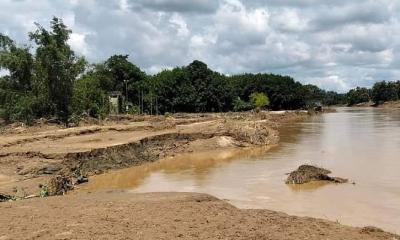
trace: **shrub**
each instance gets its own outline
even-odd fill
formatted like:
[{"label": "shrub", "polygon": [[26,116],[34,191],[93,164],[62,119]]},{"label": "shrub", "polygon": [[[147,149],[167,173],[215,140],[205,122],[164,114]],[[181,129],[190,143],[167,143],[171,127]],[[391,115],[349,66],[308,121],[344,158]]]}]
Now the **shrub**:
[{"label": "shrub", "polygon": [[239,96],[233,103],[233,110],[237,112],[241,111],[245,111],[250,110],[253,108],[252,104],[242,100]]},{"label": "shrub", "polygon": [[268,105],[269,104],[269,100],[267,96],[263,93],[261,93],[255,92],[250,95],[250,101],[254,108],[255,108],[259,109],[264,107]]}]

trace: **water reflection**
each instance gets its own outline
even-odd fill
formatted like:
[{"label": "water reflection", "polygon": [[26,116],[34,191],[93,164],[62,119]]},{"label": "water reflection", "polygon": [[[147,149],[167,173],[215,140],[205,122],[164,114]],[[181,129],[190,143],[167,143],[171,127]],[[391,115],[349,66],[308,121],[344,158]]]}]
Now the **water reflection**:
[{"label": "water reflection", "polygon": [[141,185],[145,179],[153,173],[161,171],[169,177],[173,179],[175,175],[187,174],[195,178],[198,183],[199,184],[206,179],[208,174],[216,168],[228,164],[232,161],[239,159],[243,160],[248,159],[250,160],[257,156],[261,156],[271,149],[276,148],[276,146],[267,146],[269,147],[264,147],[240,149],[229,149],[222,151],[211,151],[193,154],[185,154],[160,160],[156,162],[134,167],[110,172],[106,174],[91,177],[90,184],[84,186],[81,190],[118,189],[123,189],[134,188]]},{"label": "water reflection", "polygon": [[309,192],[317,190],[320,188],[333,184],[332,182],[328,181],[318,181],[316,182],[312,182],[304,184],[298,185],[294,184],[290,184],[286,185],[289,189],[296,192],[297,191],[309,191]]}]

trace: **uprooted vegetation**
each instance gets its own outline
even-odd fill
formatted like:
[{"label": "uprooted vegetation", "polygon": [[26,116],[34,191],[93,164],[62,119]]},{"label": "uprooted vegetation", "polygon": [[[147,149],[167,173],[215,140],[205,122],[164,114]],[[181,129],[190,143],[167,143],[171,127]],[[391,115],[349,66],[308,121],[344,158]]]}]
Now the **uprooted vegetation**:
[{"label": "uprooted vegetation", "polygon": [[286,181],[286,184],[302,184],[307,183],[313,181],[328,181],[336,183],[347,183],[348,181],[349,180],[337,177],[331,177],[327,175],[331,173],[329,170],[309,165],[301,165],[298,169],[290,173]]}]

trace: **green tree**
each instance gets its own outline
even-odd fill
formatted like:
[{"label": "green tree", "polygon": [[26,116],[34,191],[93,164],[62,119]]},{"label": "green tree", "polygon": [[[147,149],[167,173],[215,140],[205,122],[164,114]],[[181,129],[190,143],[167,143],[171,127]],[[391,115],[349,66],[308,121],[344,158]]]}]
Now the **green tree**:
[{"label": "green tree", "polygon": [[33,64],[33,58],[30,52],[28,47],[21,48],[16,46],[15,42],[7,36],[0,33],[0,68],[7,69],[10,74],[10,83],[15,90],[27,91],[31,89],[31,85]]},{"label": "green tree", "polygon": [[126,98],[126,100],[138,105],[141,106],[144,99],[144,94],[147,94],[148,89],[150,86],[147,80],[147,75],[141,69],[131,62],[129,60],[129,55],[113,55],[104,62],[104,63],[96,65],[94,69],[94,74],[99,80],[100,85],[102,90],[106,92],[116,91],[120,91]]},{"label": "green tree", "polygon": [[79,74],[83,72],[85,65],[85,61],[83,58],[77,57],[67,42],[71,33],[71,32],[63,22],[61,19],[54,17],[50,24],[51,31],[47,30],[37,23],[37,30],[29,34],[31,39],[37,44],[36,53],[36,64],[37,81],[41,81],[43,86],[47,89],[48,99],[53,105],[55,115],[68,126],[68,120],[71,114],[71,105],[73,90],[73,82]]},{"label": "green tree", "polygon": [[35,106],[36,99],[31,92],[33,61],[33,57],[30,53],[28,47],[18,47],[13,40],[6,36],[0,33],[0,69],[6,69],[10,75],[0,78],[0,117],[8,121],[20,121],[31,122],[35,117],[36,113],[35,108],[39,106]]},{"label": "green tree", "polygon": [[229,77],[234,90],[233,91],[235,96],[238,96],[245,101],[249,101],[249,96],[254,92],[258,92],[266,94],[270,101],[269,107],[275,110],[284,109],[298,109],[306,107],[306,99],[305,92],[301,83],[294,81],[294,79],[288,76],[283,76],[271,74],[242,74],[240,75],[236,75]]},{"label": "green tree", "polygon": [[352,89],[347,93],[347,104],[350,106],[361,103],[368,102],[371,100],[371,94],[369,89],[357,87],[358,88]]},{"label": "green tree", "polygon": [[106,92],[101,89],[100,82],[96,75],[92,73],[88,73],[83,76],[74,82],[72,106],[73,113],[79,116],[83,114],[88,115],[95,118],[104,117],[108,113],[108,109],[109,105],[107,96]]},{"label": "green tree", "polygon": [[346,104],[346,94],[340,94],[336,92],[332,91],[328,91],[327,93],[326,91],[322,99],[322,104],[325,105],[329,106],[336,105],[341,105]]},{"label": "green tree", "polygon": [[325,97],[325,93],[326,94],[324,90],[322,90],[316,86],[311,84],[308,84],[303,86],[303,91],[305,101],[307,108],[314,107],[322,103]]},{"label": "green tree", "polygon": [[255,92],[250,95],[250,101],[254,108],[259,109],[264,107],[268,105],[269,104],[269,100],[267,96],[263,93],[261,93]]},{"label": "green tree", "polygon": [[[18,47],[15,42],[7,36],[0,34],[0,69],[7,69],[8,74],[0,78],[0,114],[10,121],[30,121],[34,118],[55,116],[67,124],[71,114],[79,115],[88,114],[94,117],[100,117],[108,111],[107,93],[113,91],[119,91],[126,96],[126,103],[131,102],[142,113],[189,112],[202,112],[239,111],[248,110],[254,107],[258,108],[267,105],[273,110],[306,108],[310,105],[319,102],[326,104],[334,104],[343,100],[344,96],[333,92],[327,92],[313,85],[303,85],[290,77],[272,74],[244,74],[229,76],[213,71],[203,62],[196,60],[186,66],[163,71],[153,76],[149,76],[129,60],[129,55],[114,55],[101,64],[94,65],[84,73],[86,65],[85,60],[74,53],[68,44],[68,40],[71,32],[63,23],[61,19],[53,18],[49,31],[37,23],[37,30],[30,34],[30,39],[36,43],[36,48]],[[369,90],[353,90],[348,96],[350,100],[355,103],[369,97]],[[400,93],[399,82],[389,87]],[[376,87],[377,96],[383,92]]]},{"label": "green tree", "polygon": [[388,101],[395,101],[399,99],[398,88],[397,83],[393,82],[390,82],[383,81],[375,83],[372,89],[372,100],[377,104]]}]

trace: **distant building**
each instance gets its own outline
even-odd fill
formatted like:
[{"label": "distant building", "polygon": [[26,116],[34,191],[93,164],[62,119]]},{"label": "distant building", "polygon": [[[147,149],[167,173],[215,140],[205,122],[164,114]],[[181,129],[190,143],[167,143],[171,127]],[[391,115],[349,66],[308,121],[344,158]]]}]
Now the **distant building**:
[{"label": "distant building", "polygon": [[120,114],[122,111],[123,96],[121,92],[119,91],[114,91],[109,93],[110,115],[111,114]]}]

